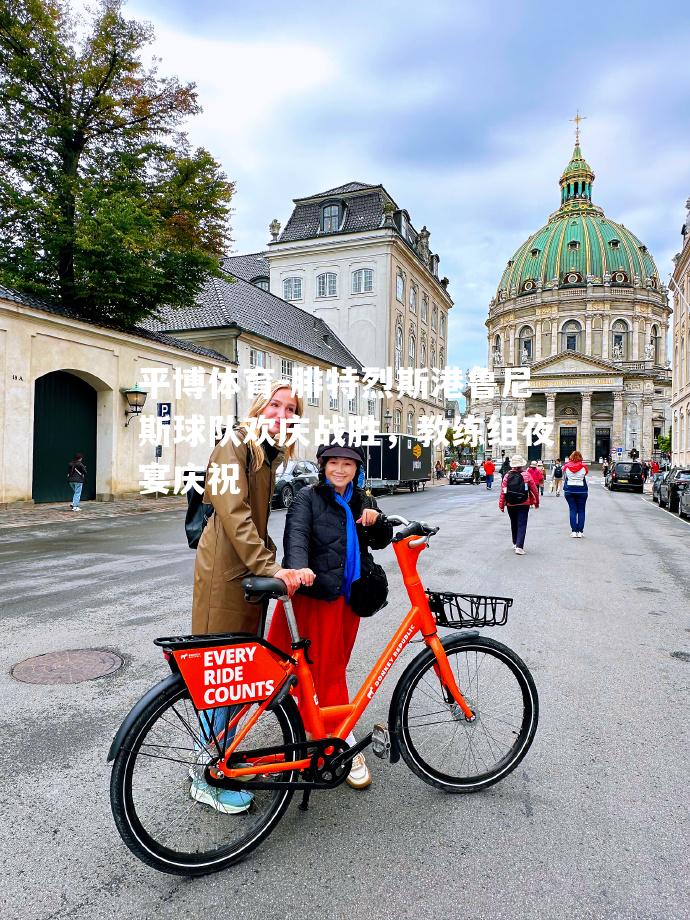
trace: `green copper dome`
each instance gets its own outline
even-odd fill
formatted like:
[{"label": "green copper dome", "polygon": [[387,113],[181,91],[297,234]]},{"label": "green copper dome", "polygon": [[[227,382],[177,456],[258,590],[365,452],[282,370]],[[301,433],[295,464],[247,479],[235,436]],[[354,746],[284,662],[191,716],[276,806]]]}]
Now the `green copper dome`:
[{"label": "green copper dome", "polygon": [[527,239],[510,259],[499,284],[498,295],[501,300],[532,293],[543,287],[576,287],[588,284],[601,285],[606,282],[614,286],[632,286],[637,278],[642,286],[658,289],[660,285],[658,270],[651,255],[639,239],[622,225],[606,218],[601,208],[592,204],[591,197],[594,174],[582,155],[577,142],[572,157],[560,180],[562,206],[550,218],[547,224]]}]

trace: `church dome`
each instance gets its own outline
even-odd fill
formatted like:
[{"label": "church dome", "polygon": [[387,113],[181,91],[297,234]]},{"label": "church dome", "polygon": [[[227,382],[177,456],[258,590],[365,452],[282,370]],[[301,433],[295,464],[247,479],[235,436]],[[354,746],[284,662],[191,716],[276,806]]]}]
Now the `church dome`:
[{"label": "church dome", "polygon": [[631,287],[635,284],[658,290],[661,284],[658,270],[650,253],[637,237],[622,225],[607,218],[602,209],[593,204],[591,198],[594,173],[583,157],[578,139],[569,163],[560,179],[561,206],[549,219],[548,223],[527,239],[509,260],[500,282],[497,294],[499,301],[530,294],[542,288],[569,288],[608,283],[615,287]]}]

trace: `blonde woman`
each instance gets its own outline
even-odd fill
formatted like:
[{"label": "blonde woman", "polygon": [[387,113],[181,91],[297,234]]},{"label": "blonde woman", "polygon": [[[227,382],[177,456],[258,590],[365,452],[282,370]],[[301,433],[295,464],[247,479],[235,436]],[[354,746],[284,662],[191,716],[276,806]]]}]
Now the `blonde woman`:
[{"label": "blonde woman", "polygon": [[[264,605],[246,602],[241,580],[250,574],[281,578],[291,595],[301,584],[299,573],[276,564],[276,549],[268,534],[268,521],[277,467],[292,455],[293,447],[282,450],[267,444],[260,445],[253,441],[236,445],[230,440],[225,444],[216,444],[208,463],[235,465],[238,473],[239,493],[212,494],[207,485],[203,501],[213,505],[214,511],[199,540],[194,575],[192,629],[195,634],[223,632],[243,632],[258,634],[263,628]],[[203,771],[211,731],[218,738],[225,730],[231,714],[227,706],[206,713],[212,731],[202,717],[196,763],[190,768],[191,787],[190,794],[193,799],[225,814],[243,813],[250,807],[253,797],[251,793],[217,789],[206,784]],[[267,422],[267,430],[272,437],[278,436],[281,419],[302,415],[301,399],[292,393],[289,382],[276,381],[268,397],[260,396],[253,403],[246,419],[236,430],[243,438],[251,418],[263,417]],[[226,732],[227,741],[235,732]]]}]

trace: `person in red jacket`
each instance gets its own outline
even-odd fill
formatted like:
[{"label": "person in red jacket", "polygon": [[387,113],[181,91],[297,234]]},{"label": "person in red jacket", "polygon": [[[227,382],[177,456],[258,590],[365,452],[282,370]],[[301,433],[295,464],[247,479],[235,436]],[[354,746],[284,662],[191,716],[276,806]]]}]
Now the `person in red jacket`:
[{"label": "person in red jacket", "polygon": [[539,509],[539,491],[530,472],[524,469],[526,462],[521,455],[513,455],[510,459],[510,469],[503,478],[499,498],[499,507],[502,513],[507,507],[510,520],[514,550],[517,555],[525,555],[524,544],[529,511],[531,507]]},{"label": "person in red jacket", "polygon": [[544,475],[542,471],[539,467],[537,461],[533,460],[530,464],[528,471],[532,477],[539,493],[543,495],[543,489]]},{"label": "person in red jacket", "polygon": [[491,490],[492,488],[495,471],[495,465],[491,459],[484,460],[483,467],[486,478],[486,486],[487,490]]}]

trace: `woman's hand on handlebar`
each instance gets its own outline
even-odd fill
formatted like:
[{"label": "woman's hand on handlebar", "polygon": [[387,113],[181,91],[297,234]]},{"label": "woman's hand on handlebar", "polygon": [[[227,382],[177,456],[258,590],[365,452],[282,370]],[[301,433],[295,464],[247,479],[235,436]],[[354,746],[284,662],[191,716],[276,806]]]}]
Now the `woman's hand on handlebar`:
[{"label": "woman's hand on handlebar", "polygon": [[309,568],[303,568],[298,570],[295,570],[299,577],[302,585],[309,586],[313,585],[314,581],[316,577],[314,572]]},{"label": "woman's hand on handlebar", "polygon": [[374,525],[381,514],[374,509],[363,509],[361,517],[355,522],[365,527]]}]

